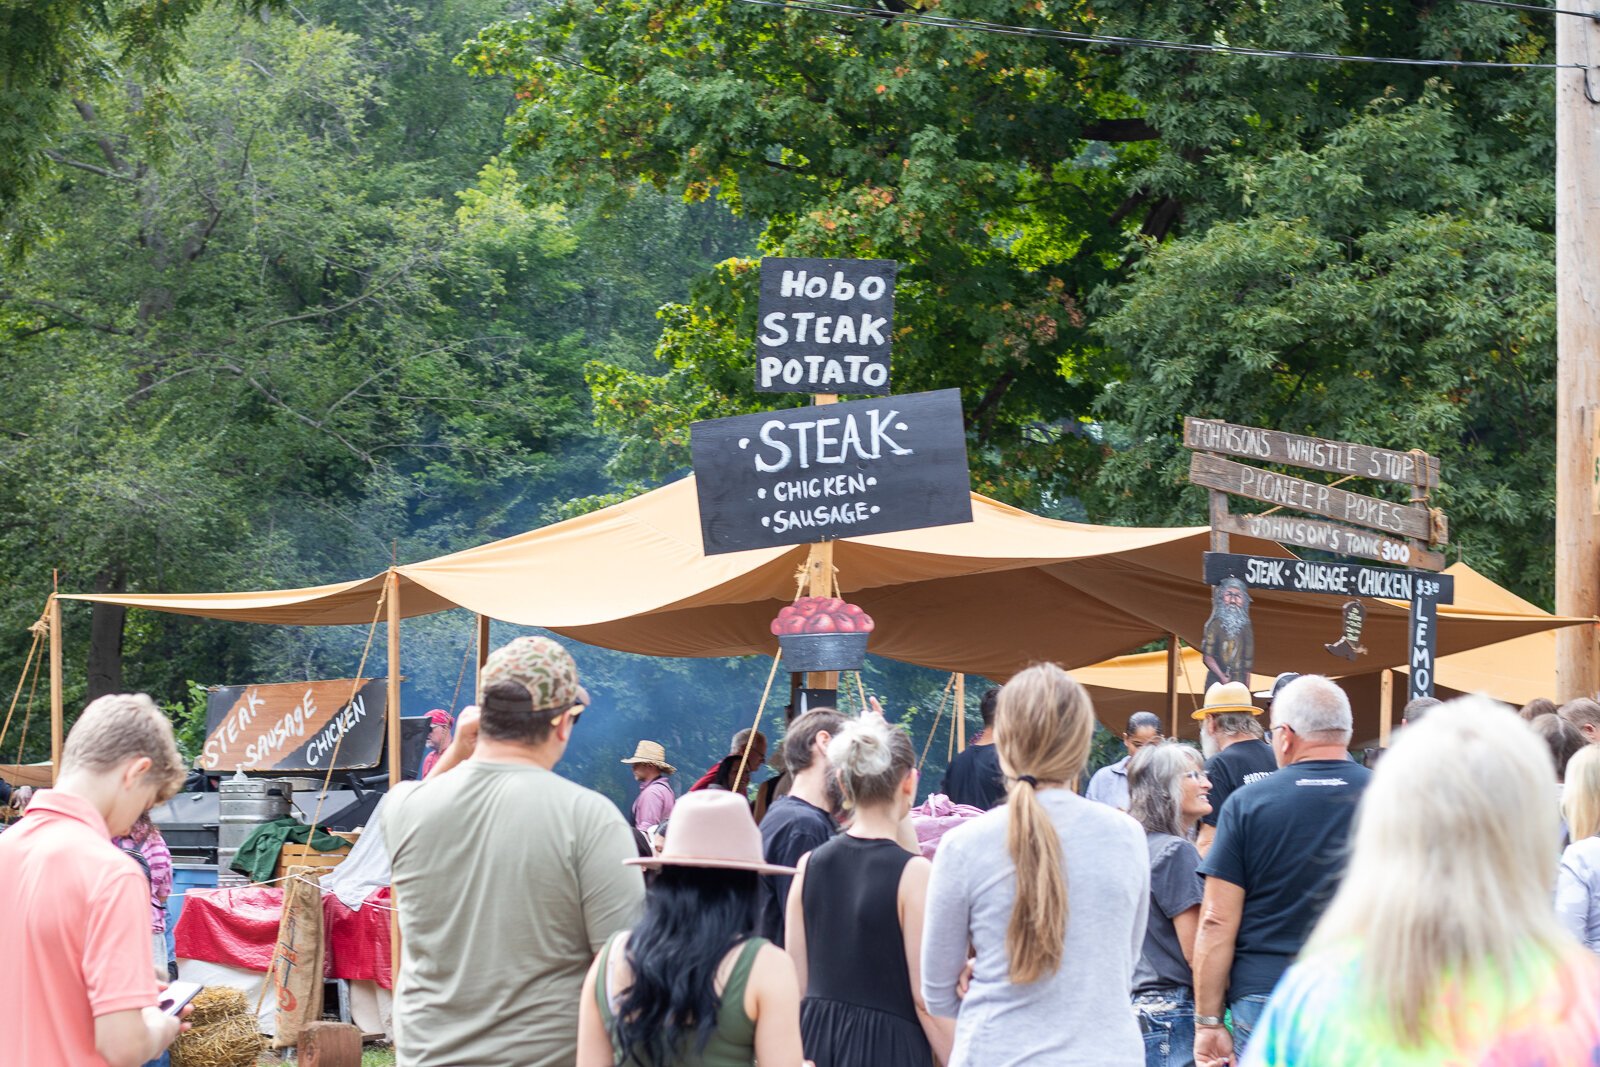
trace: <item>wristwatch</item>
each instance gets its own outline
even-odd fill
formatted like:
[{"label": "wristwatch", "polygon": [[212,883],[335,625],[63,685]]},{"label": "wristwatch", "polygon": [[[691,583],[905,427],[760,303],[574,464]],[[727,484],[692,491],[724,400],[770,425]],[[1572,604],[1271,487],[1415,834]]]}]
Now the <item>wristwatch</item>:
[{"label": "wristwatch", "polygon": [[1224,1025],[1223,1018],[1219,1016],[1202,1015],[1198,1013],[1194,1015],[1194,1022],[1196,1026],[1220,1027]]}]

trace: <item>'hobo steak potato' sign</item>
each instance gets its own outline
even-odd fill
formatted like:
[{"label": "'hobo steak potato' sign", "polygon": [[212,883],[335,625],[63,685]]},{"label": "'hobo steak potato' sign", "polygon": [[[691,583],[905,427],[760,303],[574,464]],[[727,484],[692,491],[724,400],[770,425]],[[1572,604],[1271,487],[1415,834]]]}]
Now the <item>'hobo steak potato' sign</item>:
[{"label": "'hobo steak potato' sign", "polygon": [[960,391],[952,389],[696,422],[690,432],[704,549],[709,554],[820,541],[972,521]]},{"label": "'hobo steak potato' sign", "polygon": [[883,395],[890,393],[889,378],[896,262],[891,260],[764,258],[761,262],[757,339],[757,391]]},{"label": "'hobo steak potato' sign", "polygon": [[355,679],[341,679],[278,684],[220,687],[209,691],[206,711],[207,737],[202,749],[201,767],[209,771],[258,770],[326,770],[338,743],[338,769],[370,768],[380,763],[385,733],[386,684],[383,679],[364,681],[352,700]]}]

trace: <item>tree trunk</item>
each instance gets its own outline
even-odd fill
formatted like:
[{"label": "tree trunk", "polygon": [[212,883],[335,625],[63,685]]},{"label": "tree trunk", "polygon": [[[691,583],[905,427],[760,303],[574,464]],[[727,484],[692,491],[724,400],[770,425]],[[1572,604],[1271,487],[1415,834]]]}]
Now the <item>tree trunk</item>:
[{"label": "tree trunk", "polygon": [[[123,688],[122,655],[126,610],[123,606],[96,602],[92,606],[87,672],[87,699],[92,700],[102,695],[121,692]],[[119,567],[107,567],[95,578],[96,593],[119,593],[126,591],[126,573]]]}]

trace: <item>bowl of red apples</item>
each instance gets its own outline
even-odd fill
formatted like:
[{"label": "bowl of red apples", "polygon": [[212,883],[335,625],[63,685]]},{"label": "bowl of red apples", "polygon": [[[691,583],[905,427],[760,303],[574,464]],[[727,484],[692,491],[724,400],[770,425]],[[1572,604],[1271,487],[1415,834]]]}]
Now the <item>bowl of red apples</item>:
[{"label": "bowl of red apples", "polygon": [[856,605],[837,597],[810,596],[800,598],[783,608],[771,624],[771,632],[778,637],[784,666],[791,671],[830,671],[859,669],[864,661],[869,636],[875,628],[873,618]]}]

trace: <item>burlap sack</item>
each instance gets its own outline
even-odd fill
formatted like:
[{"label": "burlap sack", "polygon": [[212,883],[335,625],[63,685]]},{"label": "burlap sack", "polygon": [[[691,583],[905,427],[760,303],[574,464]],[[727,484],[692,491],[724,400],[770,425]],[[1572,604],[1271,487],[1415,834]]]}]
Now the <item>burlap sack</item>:
[{"label": "burlap sack", "polygon": [[275,1048],[296,1047],[302,1030],[310,1023],[318,1021],[322,1015],[324,984],[324,947],[321,890],[315,879],[323,868],[296,866],[289,869],[277,942],[275,947],[269,976],[277,1003]]}]

